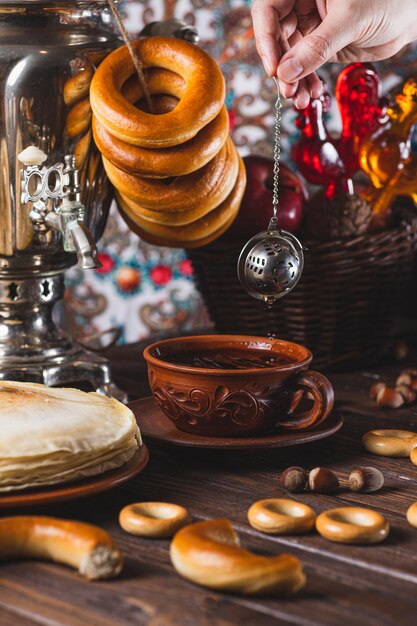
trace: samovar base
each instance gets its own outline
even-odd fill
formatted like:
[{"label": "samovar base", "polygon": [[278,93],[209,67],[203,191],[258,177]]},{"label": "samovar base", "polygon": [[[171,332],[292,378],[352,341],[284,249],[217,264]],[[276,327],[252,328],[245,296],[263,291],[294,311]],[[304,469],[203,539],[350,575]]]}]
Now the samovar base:
[{"label": "samovar base", "polygon": [[0,275],[0,380],[14,380],[41,383],[50,386],[72,386],[84,388],[91,387],[93,391],[114,397],[121,401],[126,401],[128,396],[111,381],[110,365],[107,359],[83,348],[57,327],[53,318],[53,307],[64,296],[64,271],[39,273],[30,275],[30,269],[26,275]]},{"label": "samovar base", "polygon": [[69,355],[63,360],[59,362],[41,361],[35,363],[17,364],[0,364],[0,380],[9,380],[39,383],[49,386],[74,386],[88,391],[92,390],[98,393],[113,397],[122,402],[127,402],[127,394],[120,389],[112,382],[110,367],[108,360],[94,353],[80,349]]}]

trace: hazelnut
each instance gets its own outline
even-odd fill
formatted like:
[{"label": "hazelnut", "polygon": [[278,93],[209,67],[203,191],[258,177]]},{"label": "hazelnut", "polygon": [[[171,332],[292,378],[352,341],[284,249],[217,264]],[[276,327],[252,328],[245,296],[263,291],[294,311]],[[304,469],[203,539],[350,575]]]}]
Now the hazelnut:
[{"label": "hazelnut", "polygon": [[370,389],[369,395],[371,399],[376,399],[379,392],[387,387],[386,383],[382,382],[378,382],[373,385]]},{"label": "hazelnut", "polygon": [[412,376],[408,373],[402,372],[398,377],[396,381],[396,387],[398,387],[402,385],[410,386],[412,381]]},{"label": "hazelnut", "polygon": [[412,368],[408,368],[402,371],[403,374],[408,374],[413,378],[417,378],[417,370]]},{"label": "hazelnut", "polygon": [[319,467],[310,471],[308,479],[310,490],[313,492],[319,493],[328,494],[336,492],[340,485],[339,480],[336,474],[331,470],[327,468]]},{"label": "hazelnut", "polygon": [[398,361],[404,360],[409,354],[409,348],[408,344],[404,341],[402,340],[398,340],[394,345],[391,352],[393,357]]},{"label": "hazelnut", "polygon": [[380,390],[378,394],[376,399],[379,406],[387,408],[397,408],[401,407],[404,403],[404,399],[401,393],[389,387],[384,387],[386,388]]},{"label": "hazelnut", "polygon": [[295,493],[299,493],[303,491],[307,485],[308,479],[308,474],[303,468],[295,466],[285,469],[280,478],[280,483],[283,488],[290,492]]},{"label": "hazelnut", "polygon": [[349,486],[352,491],[368,493],[378,491],[384,485],[384,477],[380,470],[372,467],[361,467],[351,471],[349,478]]},{"label": "hazelnut", "polygon": [[415,401],[416,397],[416,391],[415,391],[408,386],[404,385],[397,385],[396,390],[403,396],[405,404],[409,404]]}]

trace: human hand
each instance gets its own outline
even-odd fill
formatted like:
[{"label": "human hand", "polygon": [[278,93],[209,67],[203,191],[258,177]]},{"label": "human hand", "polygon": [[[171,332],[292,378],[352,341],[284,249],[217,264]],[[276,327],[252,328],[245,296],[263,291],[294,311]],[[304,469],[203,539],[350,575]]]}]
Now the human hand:
[{"label": "human hand", "polygon": [[311,97],[315,98],[321,95],[322,86],[314,71],[327,61],[335,61],[345,63],[356,61],[374,61],[388,58],[396,54],[403,46],[417,38],[417,0],[254,0],[252,14],[257,49],[262,59],[268,76],[278,76],[282,93],[286,97],[292,97],[298,108],[305,108],[309,103]]}]

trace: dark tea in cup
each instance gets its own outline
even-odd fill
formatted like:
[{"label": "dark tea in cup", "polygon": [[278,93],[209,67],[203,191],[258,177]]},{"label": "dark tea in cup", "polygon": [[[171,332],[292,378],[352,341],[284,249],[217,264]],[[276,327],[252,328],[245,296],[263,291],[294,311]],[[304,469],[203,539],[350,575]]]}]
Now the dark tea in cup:
[{"label": "dark tea in cup", "polygon": [[[329,381],[320,373],[307,369],[313,357],[308,349],[297,344],[277,339],[235,335],[211,335],[170,339],[157,342],[145,349],[144,355],[148,365],[149,380],[154,398],[164,413],[181,430],[207,436],[247,436],[279,428],[288,430],[306,428],[319,423],[331,412],[334,400],[333,390]],[[305,389],[311,392],[314,400],[313,408],[301,412],[296,410]]]}]

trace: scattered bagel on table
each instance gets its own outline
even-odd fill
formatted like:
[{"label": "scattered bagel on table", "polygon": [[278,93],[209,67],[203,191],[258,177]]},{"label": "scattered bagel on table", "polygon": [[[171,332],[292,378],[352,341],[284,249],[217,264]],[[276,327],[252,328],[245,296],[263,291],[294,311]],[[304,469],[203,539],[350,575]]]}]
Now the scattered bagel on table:
[{"label": "scattered bagel on table", "polygon": [[144,95],[137,79],[133,63],[126,46],[115,51],[103,61],[92,80],[90,98],[93,111],[93,133],[96,144],[102,154],[106,171],[117,192],[116,197],[121,215],[132,230],[146,241],[157,245],[188,248],[199,247],[213,241],[229,228],[237,215],[246,184],[246,175],[243,163],[228,135],[229,121],[224,103],[225,93],[224,79],[216,62],[200,48],[188,42],[174,38],[153,37],[136,41],[133,45],[143,64],[148,88],[155,105],[154,113],[150,113],[138,107]]},{"label": "scattered bagel on table", "polygon": [[417,447],[417,433],[413,431],[402,430],[398,429],[377,429],[366,432],[362,439],[362,442],[365,449],[374,454],[390,457],[405,457],[409,456],[413,448]]},{"label": "scattered bagel on table", "polygon": [[255,554],[241,547],[238,536],[230,522],[225,519],[219,519],[194,523],[186,526],[177,533],[171,543],[170,555],[173,566],[180,575],[190,581],[209,588],[246,594],[274,594],[291,595],[296,593],[304,586],[306,581],[301,562],[294,556],[287,554],[269,557]]},{"label": "scattered bagel on table", "polygon": [[119,522],[122,528],[127,532],[131,534],[144,537],[161,538],[171,538],[181,527],[190,522],[190,517],[188,511],[183,507],[175,504],[162,502],[143,502],[129,505],[123,508],[119,515]]},{"label": "scattered bagel on table", "polygon": [[370,509],[359,507],[342,507],[326,511],[320,514],[316,520],[316,528],[319,534],[327,540],[339,543],[356,544],[373,544],[381,542],[388,536],[389,530],[389,522],[379,513]]},{"label": "scattered bagel on table", "polygon": [[248,510],[248,520],[251,526],[260,531],[265,533],[277,535],[296,534],[307,533],[314,527],[316,516],[312,508],[300,502],[294,500],[283,498],[271,498],[255,502]]},{"label": "scattered bagel on table", "polygon": [[408,523],[412,526],[416,528],[417,528],[417,502],[414,502],[414,503],[410,505],[407,511],[406,516]]},{"label": "scattered bagel on table", "polygon": [[110,535],[102,529],[91,524],[48,517],[28,516],[17,516],[0,518],[0,560],[31,558],[53,561],[68,565],[78,570],[81,575],[90,580],[113,578],[121,572],[123,565],[122,555]]}]

